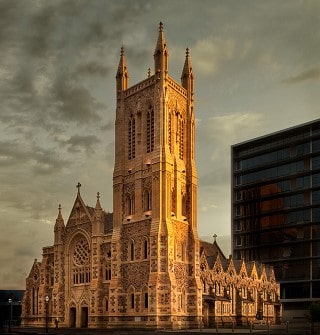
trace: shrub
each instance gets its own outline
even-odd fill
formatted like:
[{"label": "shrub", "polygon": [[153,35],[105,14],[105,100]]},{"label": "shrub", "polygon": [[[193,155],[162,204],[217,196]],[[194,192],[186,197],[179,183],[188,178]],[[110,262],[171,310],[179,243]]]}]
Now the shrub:
[{"label": "shrub", "polygon": [[312,323],[313,322],[320,322],[320,302],[314,302],[310,305],[309,309]]}]

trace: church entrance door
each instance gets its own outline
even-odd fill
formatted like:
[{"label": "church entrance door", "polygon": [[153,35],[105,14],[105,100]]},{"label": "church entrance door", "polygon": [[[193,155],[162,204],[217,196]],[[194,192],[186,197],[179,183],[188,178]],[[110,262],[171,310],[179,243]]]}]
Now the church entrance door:
[{"label": "church entrance door", "polygon": [[70,327],[72,328],[76,327],[76,309],[75,307],[71,307],[70,310]]},{"label": "church entrance door", "polygon": [[81,310],[81,327],[83,328],[87,328],[88,326],[88,307],[82,307]]}]

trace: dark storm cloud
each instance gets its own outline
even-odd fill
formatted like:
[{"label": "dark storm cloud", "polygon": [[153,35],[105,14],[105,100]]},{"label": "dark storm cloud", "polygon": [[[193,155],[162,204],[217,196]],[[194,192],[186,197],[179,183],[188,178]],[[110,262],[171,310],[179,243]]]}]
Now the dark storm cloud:
[{"label": "dark storm cloud", "polygon": [[93,61],[89,63],[78,65],[73,75],[74,78],[78,78],[82,76],[94,76],[105,77],[113,71],[115,69],[105,66],[104,64]]},{"label": "dark storm cloud", "polygon": [[71,137],[66,141],[61,141],[62,146],[67,146],[67,148],[68,152],[73,153],[79,152],[83,150],[85,150],[87,154],[91,154],[95,152],[94,146],[95,147],[99,142],[100,144],[100,140],[97,136],[93,135],[82,136],[80,135],[75,135]]},{"label": "dark storm cloud", "polygon": [[70,82],[63,76],[63,77],[57,79],[53,87],[53,94],[56,111],[57,116],[62,120],[69,121],[73,121],[81,123],[88,123],[93,122],[100,121],[100,117],[97,112],[103,105],[100,103],[92,96],[90,91],[84,87]]},{"label": "dark storm cloud", "polygon": [[[107,78],[110,73],[110,67],[105,65],[110,57],[110,50],[115,50],[121,44],[122,36],[130,30],[129,26],[133,24],[143,14],[150,9],[150,5],[141,0],[132,2],[95,0],[90,2],[82,0],[75,1],[69,0],[51,2],[5,0],[0,3],[0,40],[3,68],[8,77],[0,76],[0,97],[4,111],[1,116],[3,120],[9,113],[12,118],[21,117],[19,112],[24,112],[28,111],[31,118],[36,118],[41,121],[37,124],[45,129],[52,127],[52,120],[63,120],[67,122],[86,123],[100,122],[99,110],[105,106],[94,94],[83,79],[90,77]],[[47,116],[41,119],[44,108]]]},{"label": "dark storm cloud", "polygon": [[290,84],[295,84],[300,83],[305,81],[314,80],[320,80],[320,68],[315,68],[308,70],[301,73],[296,76],[294,76],[284,80],[283,83]]},{"label": "dark storm cloud", "polygon": [[34,173],[49,174],[56,173],[62,169],[69,166],[69,162],[65,159],[61,159],[54,150],[50,149],[45,149],[35,144],[27,147],[18,141],[16,140],[14,141],[0,141],[0,158],[1,166],[15,167],[15,166],[19,167],[23,166],[27,169],[31,169]]}]

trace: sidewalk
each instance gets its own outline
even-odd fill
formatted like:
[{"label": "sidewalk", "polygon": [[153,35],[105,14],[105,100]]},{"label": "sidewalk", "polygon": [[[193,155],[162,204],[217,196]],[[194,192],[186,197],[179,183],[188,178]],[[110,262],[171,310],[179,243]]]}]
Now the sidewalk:
[{"label": "sidewalk", "polygon": [[132,329],[131,330],[121,329],[99,329],[77,328],[61,328],[57,329],[49,328],[47,334],[44,328],[35,328],[13,327],[10,334],[7,329],[0,330],[0,334],[33,335],[74,335],[96,335],[100,334],[113,335],[155,335],[186,334],[190,335],[195,334],[195,335],[230,334],[228,335],[238,334],[283,335],[298,335],[311,334],[310,327],[311,326],[305,325],[305,327],[286,330],[284,327],[270,327],[269,332],[267,327],[258,329],[240,328],[235,327],[235,329],[227,328],[209,328],[199,329],[165,330]]}]

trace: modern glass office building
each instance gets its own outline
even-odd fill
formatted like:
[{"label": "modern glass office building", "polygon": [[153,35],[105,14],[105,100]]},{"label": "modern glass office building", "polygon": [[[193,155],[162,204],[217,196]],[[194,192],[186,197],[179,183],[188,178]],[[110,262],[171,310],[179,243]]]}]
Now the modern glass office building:
[{"label": "modern glass office building", "polygon": [[284,315],[294,314],[294,311],[307,309],[311,301],[320,300],[320,119],[232,146],[232,243],[233,255],[235,259],[256,260],[273,265],[277,279],[280,283]]}]

